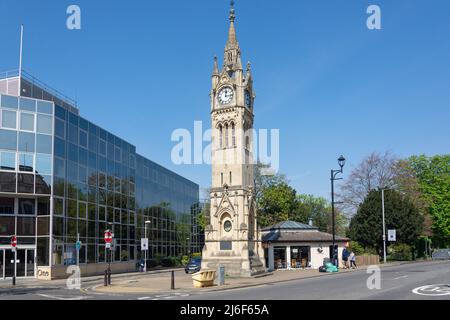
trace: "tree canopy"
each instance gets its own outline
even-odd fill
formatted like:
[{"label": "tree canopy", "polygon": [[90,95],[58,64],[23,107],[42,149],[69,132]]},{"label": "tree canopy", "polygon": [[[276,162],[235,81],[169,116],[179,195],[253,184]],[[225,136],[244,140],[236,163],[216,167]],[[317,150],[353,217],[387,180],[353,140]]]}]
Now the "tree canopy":
[{"label": "tree canopy", "polygon": [[[394,190],[385,190],[385,213],[386,229],[396,229],[397,237],[397,243],[400,243],[412,245],[421,233],[423,224],[423,217],[412,201],[409,198]],[[360,205],[357,213],[351,220],[348,234],[351,239],[357,241],[367,248],[375,248],[379,253],[382,246],[382,237],[383,233],[382,222],[382,191],[380,189],[370,191],[364,202]]]}]

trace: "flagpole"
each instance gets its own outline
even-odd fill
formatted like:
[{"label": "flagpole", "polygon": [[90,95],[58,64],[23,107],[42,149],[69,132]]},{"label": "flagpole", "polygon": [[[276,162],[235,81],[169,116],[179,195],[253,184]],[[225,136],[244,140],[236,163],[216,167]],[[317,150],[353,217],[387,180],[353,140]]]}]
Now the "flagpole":
[{"label": "flagpole", "polygon": [[21,90],[22,66],[23,48],[23,37],[24,27],[22,23],[21,28],[20,45],[20,49],[19,66],[19,95],[20,97],[22,88]]}]

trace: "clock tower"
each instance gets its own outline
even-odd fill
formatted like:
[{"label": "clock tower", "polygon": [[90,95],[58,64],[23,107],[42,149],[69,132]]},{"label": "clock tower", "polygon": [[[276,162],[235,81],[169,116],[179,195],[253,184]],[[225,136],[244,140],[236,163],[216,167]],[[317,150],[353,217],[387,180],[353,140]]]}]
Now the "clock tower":
[{"label": "clock tower", "polygon": [[256,206],[253,173],[254,165],[252,149],[253,145],[254,104],[255,96],[250,62],[243,71],[240,47],[236,37],[234,1],[232,0],[229,19],[230,23],[228,38],[224,52],[223,64],[220,72],[217,57],[214,60],[211,96],[212,142],[212,176],[210,222],[205,229],[205,245],[203,249],[202,269],[215,269],[220,266],[224,266],[226,274],[233,276],[239,276],[246,277],[265,272],[264,252],[262,246],[260,231],[257,222]]}]

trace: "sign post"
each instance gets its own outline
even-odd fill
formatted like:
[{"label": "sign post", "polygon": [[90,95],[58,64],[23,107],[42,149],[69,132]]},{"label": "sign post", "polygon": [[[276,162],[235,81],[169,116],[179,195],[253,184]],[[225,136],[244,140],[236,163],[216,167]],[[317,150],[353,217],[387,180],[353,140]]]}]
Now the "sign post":
[{"label": "sign post", "polygon": [[76,247],[77,255],[77,266],[79,266],[79,254],[82,244],[80,240],[79,239],[79,232],[77,235],[77,241],[75,247]]},{"label": "sign post", "polygon": [[[104,235],[105,247],[111,251],[111,245],[113,241],[113,234],[110,230],[106,230],[104,233]],[[109,284],[110,286],[111,282],[111,267],[110,269],[111,264],[111,260],[110,258],[108,264],[108,268],[109,269],[105,270],[105,286]],[[108,254],[106,254],[106,259],[108,256]]]},{"label": "sign post", "polygon": [[12,250],[14,253],[14,273],[12,281],[12,285],[15,286],[16,284],[17,265],[17,239],[16,235],[13,235],[11,238],[11,244]]}]

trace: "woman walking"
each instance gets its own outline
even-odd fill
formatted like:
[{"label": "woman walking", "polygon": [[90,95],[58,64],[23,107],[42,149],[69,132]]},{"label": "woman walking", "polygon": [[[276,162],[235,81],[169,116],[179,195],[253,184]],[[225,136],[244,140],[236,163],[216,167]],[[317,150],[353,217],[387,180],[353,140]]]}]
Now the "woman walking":
[{"label": "woman walking", "polygon": [[356,269],[357,268],[356,263],[356,256],[354,252],[352,251],[350,255],[350,268],[354,268],[353,267]]}]

